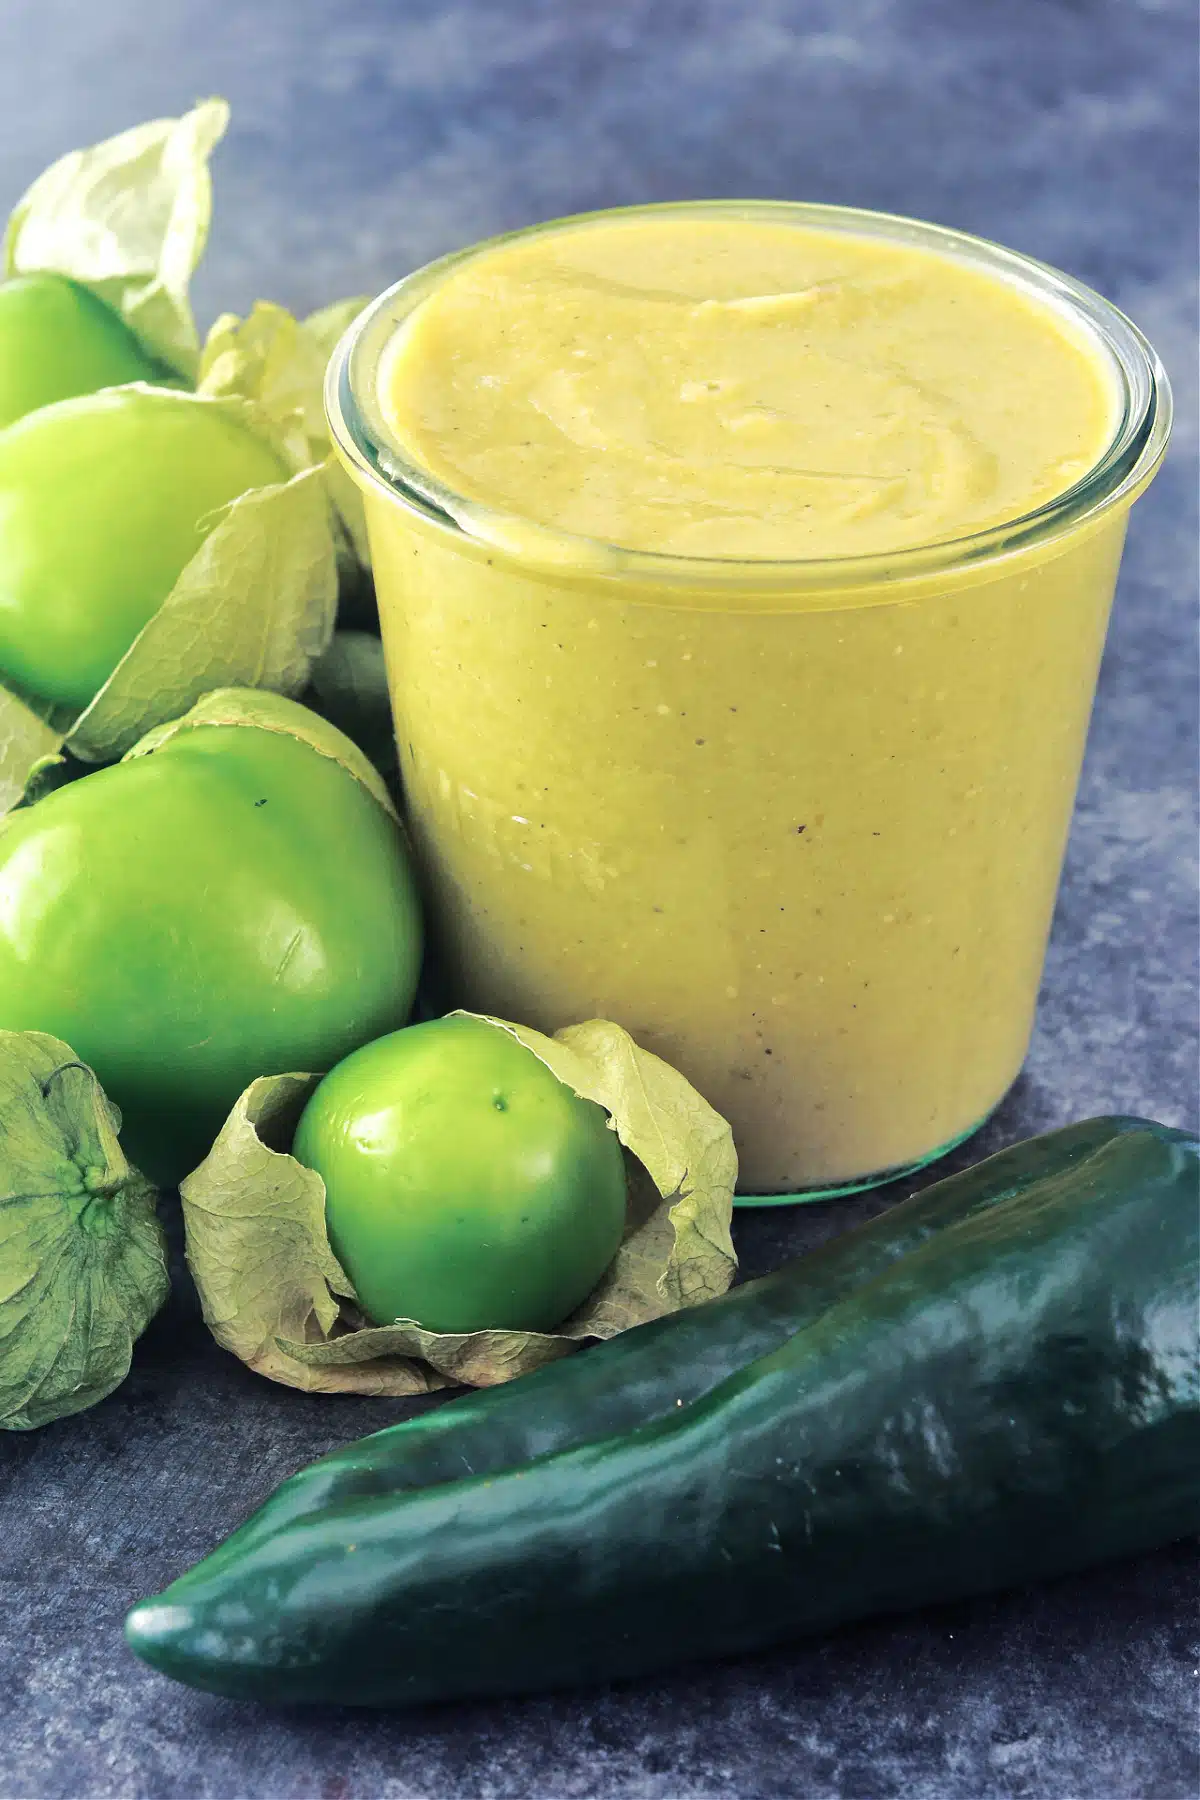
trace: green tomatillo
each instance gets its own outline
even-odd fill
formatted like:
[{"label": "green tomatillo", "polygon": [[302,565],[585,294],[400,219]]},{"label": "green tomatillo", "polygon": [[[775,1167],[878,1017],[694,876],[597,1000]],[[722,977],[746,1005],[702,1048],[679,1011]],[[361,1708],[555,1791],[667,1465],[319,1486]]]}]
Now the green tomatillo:
[{"label": "green tomatillo", "polygon": [[161,1186],[178,1180],[204,1157],[236,1097],[256,1075],[293,1069],[327,1070],[354,1047],[404,1023],[411,1007],[421,956],[421,914],[404,837],[378,775],[342,734],[292,701],[232,690],[207,696],[183,722],[157,730],[121,764],[76,781],[8,819],[0,833],[0,1029],[49,1031],[66,1040],[95,1071],[125,1117],[123,1140],[133,1161]]},{"label": "green tomatillo", "polygon": [[626,1221],[626,1182],[621,1147],[602,1107],[577,1095],[505,1028],[473,1016],[453,1015],[398,1031],[356,1051],[324,1078],[308,1102],[296,1132],[291,1153],[325,1181],[328,1235],[368,1317],[379,1325],[405,1317],[439,1333],[500,1329],[548,1332],[575,1310],[595,1287],[618,1250]]},{"label": "green tomatillo", "polygon": [[290,472],[268,442],[254,433],[226,403],[164,388],[130,386],[45,406],[0,434],[0,677],[28,697],[78,712],[86,707],[164,600],[228,504],[250,488],[287,481]]},{"label": "green tomatillo", "polygon": [[51,271],[14,277],[0,285],[0,429],[53,402],[136,381],[157,382],[168,373],[145,352],[134,334],[114,310],[80,283]]}]

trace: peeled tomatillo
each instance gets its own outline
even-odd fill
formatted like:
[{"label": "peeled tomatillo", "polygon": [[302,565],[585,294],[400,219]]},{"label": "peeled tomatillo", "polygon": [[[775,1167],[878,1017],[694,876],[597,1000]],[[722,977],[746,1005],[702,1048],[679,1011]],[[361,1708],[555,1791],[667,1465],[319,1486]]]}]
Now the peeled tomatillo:
[{"label": "peeled tomatillo", "polygon": [[626,1185],[621,1147],[602,1107],[578,1096],[508,1032],[477,1017],[453,1015],[396,1032],[353,1053],[328,1074],[310,1098],[294,1136],[293,1155],[324,1178],[329,1239],[369,1318],[379,1325],[407,1318],[438,1332],[465,1332],[493,1328],[547,1332],[563,1322],[595,1287],[619,1247],[625,1223]]}]

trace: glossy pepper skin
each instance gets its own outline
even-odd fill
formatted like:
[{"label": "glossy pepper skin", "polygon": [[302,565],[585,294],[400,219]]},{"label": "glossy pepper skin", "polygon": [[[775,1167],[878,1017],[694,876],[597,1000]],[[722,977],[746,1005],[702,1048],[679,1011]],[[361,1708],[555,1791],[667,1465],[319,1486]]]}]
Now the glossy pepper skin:
[{"label": "glossy pepper skin", "polygon": [[739,1285],[712,1302],[664,1317],[501,1387],[477,1390],[333,1451],[292,1476],[213,1554],[226,1555],[300,1517],[337,1505],[497,1472],[587,1441],[628,1431],[690,1403],[809,1325],[833,1304],[945,1228],[1053,1176],[1060,1177],[1116,1136],[1147,1127],[1136,1118],[1111,1116],[1084,1121],[1009,1148],[918,1193],[767,1276]]},{"label": "glossy pepper skin", "polygon": [[61,1036],[96,1073],[123,1114],[122,1144],[134,1164],[160,1185],[173,1184],[202,1160],[238,1095],[258,1074],[329,1068],[354,1047],[406,1022],[422,956],[419,902],[401,828],[357,779],[335,761],[287,733],[240,725],[184,731],[150,754],[82,778],[9,818],[0,834],[0,1029],[37,1029]]},{"label": "glossy pepper skin", "polygon": [[514,1693],[646,1673],[684,1661],[747,1651],[864,1616],[974,1595],[1148,1548],[1200,1529],[1200,1369],[1197,1365],[1200,1145],[1193,1136],[1151,1125],[1116,1131],[1090,1153],[958,1219],[835,1300],[794,1335],[693,1403],[622,1435],[598,1439],[504,1472],[373,1499],[341,1502],[206,1560],[128,1618],[132,1648],[163,1673],[219,1694],[270,1701],[402,1705],[470,1695]]}]

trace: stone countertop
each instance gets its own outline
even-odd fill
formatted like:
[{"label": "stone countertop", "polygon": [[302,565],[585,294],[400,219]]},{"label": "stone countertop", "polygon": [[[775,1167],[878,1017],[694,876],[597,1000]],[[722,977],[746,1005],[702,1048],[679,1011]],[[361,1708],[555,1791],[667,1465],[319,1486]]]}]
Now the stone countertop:
[{"label": "stone countertop", "polygon": [[[5,0],[0,61],[0,190],[10,199],[56,154],[216,91],[233,101],[234,126],[216,161],[217,211],[209,256],[195,291],[202,320],[266,296],[302,311],[352,291],[373,291],[434,254],[499,229],[602,204],[705,195],[805,197],[908,212],[979,232],[1055,262],[1098,287],[1138,319],[1172,368],[1181,420],[1170,462],[1134,514],[1030,1063],[1004,1109],[955,1163],[1054,1124],[1111,1109],[1194,1123],[1196,1054],[1195,659],[1195,12],[1189,0],[577,0],[106,0]],[[177,1689],[134,1663],[119,1639],[123,1610],[204,1551],[283,1476],[321,1451],[403,1414],[401,1402],[310,1398],[261,1383],[213,1346],[185,1288],[143,1339],[128,1383],[93,1412],[0,1444],[0,1796],[17,1797],[317,1796],[322,1800],[765,1800],[771,1796],[1191,1800],[1197,1790],[1195,1553],[1187,1545],[1040,1589],[857,1628],[777,1653],[617,1689],[400,1716],[262,1713]],[[893,1199],[886,1197],[739,1218],[738,1246],[752,1274]]]}]

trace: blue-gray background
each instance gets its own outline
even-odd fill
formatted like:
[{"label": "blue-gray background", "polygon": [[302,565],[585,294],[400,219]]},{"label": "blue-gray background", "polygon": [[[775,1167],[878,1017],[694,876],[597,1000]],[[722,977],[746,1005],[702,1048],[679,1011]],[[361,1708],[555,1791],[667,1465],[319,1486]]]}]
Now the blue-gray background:
[{"label": "blue-gray background", "polygon": [[[763,195],[845,202],[912,213],[994,237],[1081,275],[1131,313],[1160,348],[1176,385],[1181,417],[1169,463],[1134,515],[1029,1069],[979,1150],[1094,1111],[1122,1109],[1193,1123],[1196,1081],[1195,588],[1196,19],[1191,0],[311,0],[0,0],[0,213],[51,158],[214,91],[232,100],[233,126],[215,161],[216,210],[209,254],[194,291],[202,321],[268,296],[299,310],[384,285],[427,258],[483,234],[587,206],[700,195]],[[1185,1547],[1043,1590],[856,1630],[796,1650],[618,1691],[391,1718],[257,1714],[173,1688],[128,1660],[118,1637],[123,1608],[202,1552],[282,1475],[319,1451],[396,1416],[398,1404],[301,1397],[260,1383],[211,1346],[185,1293],[149,1333],[127,1386],[93,1413],[0,1445],[0,1795],[320,1796],[322,1800],[570,1800],[993,1795],[1193,1800],[1197,1789],[1195,1560]],[[880,1205],[873,1200],[741,1220],[739,1246],[752,1272]]]}]

